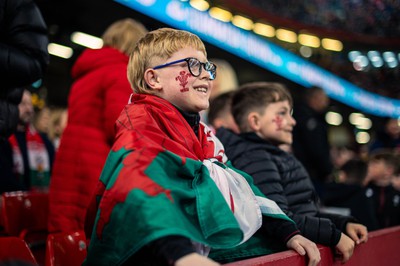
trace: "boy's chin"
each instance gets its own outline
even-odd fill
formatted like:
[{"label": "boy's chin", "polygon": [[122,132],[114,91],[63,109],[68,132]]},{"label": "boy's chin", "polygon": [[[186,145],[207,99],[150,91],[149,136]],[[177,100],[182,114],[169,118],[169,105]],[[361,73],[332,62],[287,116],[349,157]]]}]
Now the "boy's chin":
[{"label": "boy's chin", "polygon": [[277,142],[279,146],[291,146],[292,145],[292,141],[285,141],[287,140],[284,141],[282,140]]},{"label": "boy's chin", "polygon": [[193,112],[199,112],[204,111],[208,109],[208,105],[203,105],[199,106],[194,106],[192,113]]}]

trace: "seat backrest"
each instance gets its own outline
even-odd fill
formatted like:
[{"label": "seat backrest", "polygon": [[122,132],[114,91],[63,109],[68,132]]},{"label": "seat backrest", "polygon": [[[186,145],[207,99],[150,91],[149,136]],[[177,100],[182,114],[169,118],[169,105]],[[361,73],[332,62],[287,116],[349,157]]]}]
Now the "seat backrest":
[{"label": "seat backrest", "polygon": [[4,197],[0,196],[0,234],[2,235],[6,234],[4,232],[4,219],[3,204],[3,198]]},{"label": "seat backrest", "polygon": [[46,260],[45,266],[80,266],[86,257],[87,253],[87,248],[86,237],[83,230],[70,233],[50,233],[47,238],[46,255]]},{"label": "seat backrest", "polygon": [[18,236],[24,230],[42,230],[47,231],[48,209],[48,193],[44,192],[15,191],[17,192],[7,192],[2,194],[2,206],[4,230],[6,234],[13,236]]},{"label": "seat backrest", "polygon": [[24,240],[18,237],[12,236],[0,236],[0,261],[23,261],[29,263],[33,265],[38,265],[36,260],[28,246]]}]

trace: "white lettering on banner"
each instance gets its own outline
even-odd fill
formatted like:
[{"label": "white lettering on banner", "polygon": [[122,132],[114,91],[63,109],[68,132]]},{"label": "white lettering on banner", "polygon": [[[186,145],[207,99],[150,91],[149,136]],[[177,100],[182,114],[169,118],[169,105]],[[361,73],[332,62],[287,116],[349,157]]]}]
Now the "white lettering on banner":
[{"label": "white lettering on banner", "polygon": [[231,48],[239,49],[243,53],[260,61],[267,65],[267,63],[277,66],[277,67],[282,66],[283,62],[282,58],[271,50],[269,45],[267,45],[259,39],[251,35],[231,26],[230,24],[216,20],[203,13],[195,12],[189,12],[188,19],[188,24],[190,28],[215,39]]},{"label": "white lettering on banner", "polygon": [[365,106],[365,108],[368,108],[379,109],[380,112],[385,113],[392,113],[396,110],[392,103],[385,101],[381,99],[377,99],[376,95],[374,98],[372,95],[365,94],[367,93],[359,92],[361,93],[355,93],[354,96],[354,101],[359,102],[360,106]]},{"label": "white lettering on banner", "polygon": [[183,8],[182,3],[173,1],[169,3],[166,8],[166,14],[173,19],[179,21],[183,21],[185,20],[187,16],[188,10],[187,8]]},{"label": "white lettering on banner", "polygon": [[298,76],[300,72],[299,70],[299,66],[296,62],[290,61],[291,62],[287,62],[287,68],[288,72],[292,73],[293,75]]},{"label": "white lettering on banner", "polygon": [[326,90],[328,95],[332,96],[333,95],[343,97],[345,97],[346,91],[345,86],[344,88],[336,78],[328,77],[327,78],[324,83],[323,86]]},{"label": "white lettering on banner", "polygon": [[[157,0],[137,0],[137,2],[144,6],[149,6],[153,5],[156,1]],[[129,2],[128,0],[127,2]]]},{"label": "white lettering on banner", "polygon": [[315,69],[309,66],[302,64],[300,68],[300,74],[301,74],[303,79],[307,80],[310,84],[318,85],[323,83],[325,78],[323,74]]},{"label": "white lettering on banner", "polygon": [[304,64],[300,64],[290,61],[292,62],[288,62],[288,71],[294,75],[297,76],[301,75],[301,78],[307,81],[310,85],[314,85],[322,87],[328,95],[333,96],[337,96],[344,97],[346,93],[346,89],[341,85],[338,79],[327,74],[311,66],[308,66]]},{"label": "white lettering on banner", "polygon": [[237,29],[233,27],[227,23],[216,20],[210,17],[204,13],[194,12],[189,12],[188,20],[187,22],[189,27],[194,30],[206,35],[225,44],[234,48],[240,47],[240,41],[241,37]]},{"label": "white lettering on banner", "polygon": [[267,63],[271,64],[277,67],[281,67],[283,65],[283,61],[281,57],[277,54],[272,51],[270,46],[265,44],[260,40],[251,36],[250,35],[247,39],[247,45],[243,47],[243,51],[249,55],[250,56],[258,59],[259,60],[263,61],[264,64]]}]

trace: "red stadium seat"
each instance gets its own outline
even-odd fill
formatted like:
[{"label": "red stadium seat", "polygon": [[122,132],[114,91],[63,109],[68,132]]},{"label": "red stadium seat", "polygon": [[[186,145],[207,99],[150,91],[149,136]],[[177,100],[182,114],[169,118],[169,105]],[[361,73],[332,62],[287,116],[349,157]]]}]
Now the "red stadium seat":
[{"label": "red stadium seat", "polygon": [[4,229],[4,220],[3,209],[2,211],[3,207],[2,197],[0,197],[0,235],[4,235],[5,234]]},{"label": "red stadium seat", "polygon": [[17,191],[15,192],[7,192],[2,194],[2,200],[3,208],[2,206],[4,230],[6,234],[13,236],[24,236],[33,231],[47,231],[48,207],[48,193],[21,191]]},{"label": "red stadium seat", "polygon": [[18,236],[26,242],[33,253],[36,259],[40,263],[44,262],[45,248],[47,236],[48,204],[48,193],[44,192],[17,191],[15,192],[6,192],[1,195],[2,208],[1,208],[3,219],[3,234],[10,236]]},{"label": "red stadium seat", "polygon": [[52,233],[48,235],[46,249],[46,261],[45,266],[80,266],[86,257],[87,253],[87,246],[86,239],[84,231],[78,231],[71,233]]},{"label": "red stadium seat", "polygon": [[38,265],[35,258],[32,253],[25,241],[18,237],[13,236],[8,237],[2,236],[4,237],[0,237],[0,262],[13,261],[19,261],[29,263],[33,265]]}]

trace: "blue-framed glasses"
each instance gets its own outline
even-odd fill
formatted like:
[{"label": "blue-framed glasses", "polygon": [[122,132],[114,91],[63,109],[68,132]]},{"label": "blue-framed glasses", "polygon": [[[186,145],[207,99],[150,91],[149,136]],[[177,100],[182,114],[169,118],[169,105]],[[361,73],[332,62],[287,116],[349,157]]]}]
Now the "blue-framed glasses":
[{"label": "blue-framed glasses", "polygon": [[164,64],[153,67],[153,69],[158,69],[182,62],[186,62],[188,67],[189,72],[195,77],[201,76],[202,68],[209,73],[210,80],[214,80],[216,76],[216,68],[217,68],[215,64],[211,62],[207,62],[203,63],[199,61],[199,60],[195,58],[189,57]]}]

